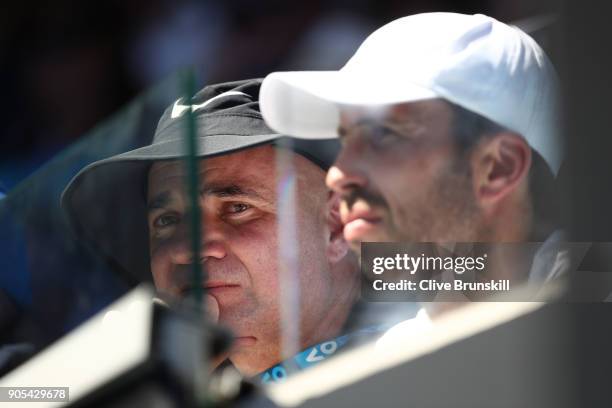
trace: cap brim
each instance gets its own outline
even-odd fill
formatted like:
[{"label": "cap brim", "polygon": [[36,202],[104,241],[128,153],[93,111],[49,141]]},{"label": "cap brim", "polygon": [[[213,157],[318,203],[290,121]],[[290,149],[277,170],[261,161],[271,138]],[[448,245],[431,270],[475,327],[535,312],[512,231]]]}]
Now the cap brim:
[{"label": "cap brim", "polygon": [[336,138],[341,105],[350,105],[370,107],[435,98],[439,96],[428,88],[406,81],[400,82],[392,77],[373,78],[341,71],[302,71],[300,72],[278,72],[270,74],[264,79],[260,92],[260,109],[267,124],[275,131],[297,137],[312,139]]}]

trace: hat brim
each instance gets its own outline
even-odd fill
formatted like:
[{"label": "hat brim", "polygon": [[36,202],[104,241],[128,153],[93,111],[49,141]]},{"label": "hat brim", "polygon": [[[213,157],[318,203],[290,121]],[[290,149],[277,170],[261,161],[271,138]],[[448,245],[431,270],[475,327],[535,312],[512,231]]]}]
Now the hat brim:
[{"label": "hat brim", "polygon": [[[198,138],[197,148],[198,150],[196,154],[199,157],[211,157],[216,155],[225,154],[238,151],[242,149],[269,142],[282,137],[280,134],[275,134],[256,135],[247,137],[239,135],[212,135]],[[98,166],[104,163],[131,160],[157,160],[174,159],[186,157],[186,147],[184,139],[174,139],[146,146],[94,163],[81,172],[85,172],[88,168]]]},{"label": "hat brim", "polygon": [[440,97],[435,92],[423,86],[408,82],[405,78],[401,80],[396,79],[394,75],[380,78],[368,78],[367,75],[350,73],[343,71],[300,71],[296,72],[278,72],[270,74],[264,79],[260,92],[260,109],[267,124],[274,130],[284,134],[307,139],[325,139],[337,137],[337,129],[339,124],[340,106],[347,105],[373,107],[398,103],[413,102]]},{"label": "hat brim", "polygon": [[[140,148],[90,164],[78,173],[65,188],[61,198],[61,204],[79,240],[93,246],[92,250],[114,269],[120,272],[129,285],[145,281],[151,281],[145,189],[145,183],[149,168],[153,161],[179,159],[185,157],[184,139],[177,139]],[[239,135],[215,135],[198,138],[198,157],[203,158],[232,153],[243,149],[273,142],[283,137],[277,133],[244,137]]]}]

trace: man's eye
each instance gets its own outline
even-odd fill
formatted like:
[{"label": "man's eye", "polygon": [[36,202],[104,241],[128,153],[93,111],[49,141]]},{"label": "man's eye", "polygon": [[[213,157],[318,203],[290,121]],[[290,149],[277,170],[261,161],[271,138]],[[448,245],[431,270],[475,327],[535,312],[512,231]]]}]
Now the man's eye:
[{"label": "man's eye", "polygon": [[400,137],[396,132],[391,129],[384,126],[379,126],[371,128],[367,131],[366,136],[368,143],[372,148],[377,149],[383,148],[391,145],[398,141]]},{"label": "man's eye", "polygon": [[177,224],[179,222],[179,218],[177,215],[171,214],[163,214],[155,219],[153,223],[154,227],[159,228],[164,228],[173,225]]},{"label": "man's eye", "polygon": [[247,204],[243,203],[230,203],[225,211],[230,214],[237,214],[242,213],[246,211],[251,208],[251,206]]}]

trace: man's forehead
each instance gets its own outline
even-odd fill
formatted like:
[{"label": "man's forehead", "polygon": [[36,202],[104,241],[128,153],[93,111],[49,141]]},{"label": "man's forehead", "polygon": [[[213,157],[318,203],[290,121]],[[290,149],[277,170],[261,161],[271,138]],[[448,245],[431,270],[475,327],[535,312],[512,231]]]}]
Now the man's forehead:
[{"label": "man's forehead", "polygon": [[343,106],[340,110],[340,114],[341,126],[350,126],[359,124],[360,121],[385,121],[401,123],[404,122],[422,123],[430,119],[439,119],[443,116],[447,116],[452,114],[449,104],[442,99],[437,98],[414,102],[410,102],[367,107],[359,106]]},{"label": "man's forehead", "polygon": [[[246,190],[255,188],[263,192],[273,192],[275,187],[273,149],[268,146],[269,150],[257,148],[221,156],[203,159],[199,161],[198,175],[203,183],[221,188],[225,186],[237,186]],[[184,185],[187,173],[186,165],[183,160],[174,160],[170,161],[162,161],[154,163],[149,171],[148,180],[149,193],[156,192],[167,188]]]}]

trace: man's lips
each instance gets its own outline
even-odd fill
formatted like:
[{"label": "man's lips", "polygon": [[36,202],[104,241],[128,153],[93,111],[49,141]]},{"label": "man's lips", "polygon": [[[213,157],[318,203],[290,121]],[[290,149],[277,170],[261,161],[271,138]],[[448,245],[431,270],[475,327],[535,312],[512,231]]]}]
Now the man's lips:
[{"label": "man's lips", "polygon": [[347,241],[359,241],[370,232],[382,221],[382,217],[378,216],[374,213],[370,211],[352,211],[342,218],[344,226],[343,232],[344,236]]},{"label": "man's lips", "polygon": [[[224,293],[228,291],[234,290],[240,287],[240,285],[232,283],[224,282],[209,282],[204,285],[200,287],[203,293],[207,293],[213,295],[219,295]],[[180,296],[187,296],[194,293],[198,289],[192,285],[188,285],[180,289]]]},{"label": "man's lips", "polygon": [[362,220],[374,223],[380,221],[381,217],[376,215],[373,211],[352,211],[341,217],[343,224],[347,224],[353,221],[358,220]]},{"label": "man's lips", "polygon": [[238,337],[234,337],[234,341],[233,345],[241,347],[250,346],[254,345],[257,341],[257,339],[253,336],[236,336]]}]

